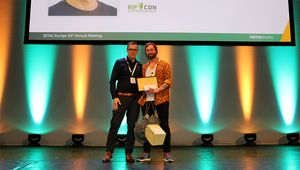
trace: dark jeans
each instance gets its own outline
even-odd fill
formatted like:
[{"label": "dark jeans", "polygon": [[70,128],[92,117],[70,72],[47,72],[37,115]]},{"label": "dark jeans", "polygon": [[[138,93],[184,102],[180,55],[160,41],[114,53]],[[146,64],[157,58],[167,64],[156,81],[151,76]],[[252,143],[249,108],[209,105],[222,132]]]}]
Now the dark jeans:
[{"label": "dark jeans", "polygon": [[[157,113],[160,120],[161,121],[160,126],[164,131],[166,134],[165,140],[163,146],[163,152],[170,152],[170,143],[171,135],[169,125],[169,102],[165,102],[156,106]],[[148,102],[145,103],[145,104],[142,108],[143,115],[147,114],[145,113],[146,105],[148,109],[149,107],[148,114],[150,116],[154,114],[154,112],[153,108],[151,105],[149,102],[153,102],[153,106],[154,106],[154,102],[150,101]],[[147,140],[147,142],[143,144],[144,152],[149,153],[150,153],[150,149],[151,145]]]},{"label": "dark jeans", "polygon": [[135,122],[137,121],[139,114],[140,105],[138,104],[138,100],[140,96],[119,96],[119,97],[121,104],[116,111],[113,111],[113,116],[112,118],[109,132],[106,145],[106,151],[114,152],[114,146],[116,145],[117,137],[117,133],[124,117],[126,111],[128,129],[127,134],[125,149],[125,153],[132,153],[133,151],[133,146],[135,141],[135,137],[134,132]]}]

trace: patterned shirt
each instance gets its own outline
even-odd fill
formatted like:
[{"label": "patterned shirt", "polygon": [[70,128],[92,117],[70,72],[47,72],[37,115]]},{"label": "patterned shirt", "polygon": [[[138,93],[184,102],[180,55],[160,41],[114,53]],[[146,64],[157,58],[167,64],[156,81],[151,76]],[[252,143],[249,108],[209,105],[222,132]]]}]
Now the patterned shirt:
[{"label": "patterned shirt", "polygon": [[[172,82],[172,75],[170,66],[166,61],[160,60],[157,65],[155,72],[155,75],[157,78],[159,88],[164,83],[166,83],[170,85],[171,88]],[[154,102],[156,106],[165,102],[169,102],[170,100],[169,91],[170,93],[170,88],[168,88],[163,91],[158,93],[159,94],[155,94],[155,100]],[[140,99],[138,103],[142,105],[142,106],[145,104],[147,95],[146,94],[145,92],[144,92]],[[146,63],[142,68],[142,76],[145,77],[146,77],[146,72],[149,65],[149,63]]]}]

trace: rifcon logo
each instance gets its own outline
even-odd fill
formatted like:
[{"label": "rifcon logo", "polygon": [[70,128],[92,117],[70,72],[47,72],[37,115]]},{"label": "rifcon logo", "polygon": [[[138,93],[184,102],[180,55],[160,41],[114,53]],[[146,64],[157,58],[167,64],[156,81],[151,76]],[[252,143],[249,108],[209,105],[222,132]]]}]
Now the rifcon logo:
[{"label": "rifcon logo", "polygon": [[145,4],[142,2],[137,5],[128,5],[128,12],[156,12],[157,8],[157,5],[147,4],[143,5]]},{"label": "rifcon logo", "polygon": [[140,9],[143,9],[143,3],[140,3],[139,6]]}]

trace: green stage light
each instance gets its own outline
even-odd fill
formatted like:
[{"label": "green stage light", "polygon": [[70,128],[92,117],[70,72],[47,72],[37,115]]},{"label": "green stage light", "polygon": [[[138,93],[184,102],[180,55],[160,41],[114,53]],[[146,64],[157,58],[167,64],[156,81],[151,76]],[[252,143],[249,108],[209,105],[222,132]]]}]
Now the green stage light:
[{"label": "green stage light", "polygon": [[50,45],[29,45],[25,47],[25,57],[24,61],[25,69],[25,74],[27,94],[28,102],[31,114],[33,119],[35,123],[41,123],[45,114],[47,107],[50,94],[51,87],[54,67],[55,64],[57,47]]},{"label": "green stage light", "polygon": [[213,134],[203,134],[202,136],[201,134],[201,139],[203,143],[201,146],[207,147],[211,147],[215,145],[212,144],[213,138],[214,140]]},{"label": "green stage light", "polygon": [[39,134],[29,134],[28,137],[28,139],[30,143],[27,145],[31,147],[36,147],[41,146],[39,143],[41,139],[41,135]]},{"label": "green stage light", "polygon": [[117,137],[116,147],[124,147],[126,143],[127,135],[123,134],[122,136],[122,134],[118,134]]},{"label": "green stage light", "polygon": [[219,47],[207,46],[187,46],[187,53],[190,71],[190,75],[191,77],[194,95],[200,118],[203,123],[208,123],[211,117],[215,99],[215,95],[217,86],[218,71],[219,63]]},{"label": "green stage light", "polygon": [[299,80],[298,76],[299,69],[298,62],[299,64],[298,55],[298,50],[294,47],[268,47],[268,59],[270,67],[272,78],[277,99],[281,114],[286,125],[292,125],[294,120],[298,97],[298,90],[299,88],[298,84]]},{"label": "green stage light", "polygon": [[288,135],[287,133],[287,138],[289,142],[288,141],[287,145],[299,145],[299,141],[298,143],[299,139],[299,133],[289,133]]}]

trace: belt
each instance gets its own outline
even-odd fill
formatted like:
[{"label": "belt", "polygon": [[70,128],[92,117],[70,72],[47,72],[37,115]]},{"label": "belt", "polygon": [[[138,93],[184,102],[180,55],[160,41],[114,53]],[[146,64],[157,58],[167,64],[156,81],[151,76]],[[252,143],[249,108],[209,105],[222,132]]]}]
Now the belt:
[{"label": "belt", "polygon": [[126,93],[118,92],[118,95],[127,96],[134,96],[139,95],[141,94],[135,93]]}]

